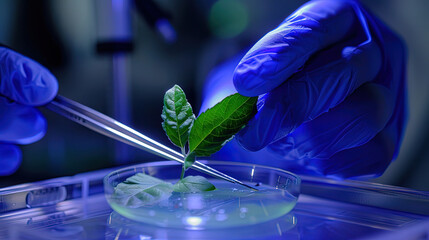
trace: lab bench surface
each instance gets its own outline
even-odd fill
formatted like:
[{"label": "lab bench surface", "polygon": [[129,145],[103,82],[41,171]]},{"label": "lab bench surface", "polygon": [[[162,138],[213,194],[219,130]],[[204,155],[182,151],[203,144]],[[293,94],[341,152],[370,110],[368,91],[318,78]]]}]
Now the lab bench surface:
[{"label": "lab bench surface", "polygon": [[217,230],[194,230],[163,228],[136,222],[123,217],[112,210],[105,199],[103,191],[103,177],[113,169],[109,169],[34,183],[24,184],[0,189],[0,239],[158,239],[307,239],[429,239],[429,193],[415,190],[358,181],[339,181],[322,178],[302,176],[301,194],[293,211],[284,216],[269,222],[246,227]]}]

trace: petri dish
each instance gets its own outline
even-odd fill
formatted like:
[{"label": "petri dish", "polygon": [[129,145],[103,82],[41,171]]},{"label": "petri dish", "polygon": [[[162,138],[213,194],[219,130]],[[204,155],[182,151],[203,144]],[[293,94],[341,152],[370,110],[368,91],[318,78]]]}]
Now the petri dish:
[{"label": "petri dish", "polygon": [[168,197],[154,204],[131,206],[125,204],[114,196],[116,186],[130,177],[138,173],[143,173],[174,184],[180,178],[181,164],[169,161],[162,161],[136,165],[113,171],[104,178],[104,187],[106,199],[114,211],[123,216],[132,220],[160,227],[194,229],[211,229],[237,227],[259,224],[281,217],[290,212],[296,204],[300,191],[300,178],[290,172],[276,168],[245,163],[212,161],[203,163],[258,189],[260,191],[254,191],[240,185],[217,179],[203,173],[190,169],[186,172],[186,176],[193,175],[200,175],[207,178],[210,182],[216,186],[216,190],[199,193],[180,193],[174,192]]}]

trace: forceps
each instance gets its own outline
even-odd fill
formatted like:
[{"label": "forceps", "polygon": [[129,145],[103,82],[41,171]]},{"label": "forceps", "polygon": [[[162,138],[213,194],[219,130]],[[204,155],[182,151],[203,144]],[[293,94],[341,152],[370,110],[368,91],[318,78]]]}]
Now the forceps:
[{"label": "forceps", "polygon": [[[177,152],[157,142],[135,130],[101,113],[65,97],[57,95],[51,102],[45,105],[46,108],[90,129],[106,136],[151,153],[167,159],[175,161],[184,164],[184,156]],[[253,190],[258,190],[202,163],[197,161],[195,161],[191,168],[202,172],[211,176],[244,186]]]}]

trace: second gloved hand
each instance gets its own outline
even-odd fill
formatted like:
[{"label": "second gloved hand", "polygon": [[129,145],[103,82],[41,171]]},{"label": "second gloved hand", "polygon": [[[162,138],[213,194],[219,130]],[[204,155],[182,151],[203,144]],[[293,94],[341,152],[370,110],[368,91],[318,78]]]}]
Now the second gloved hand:
[{"label": "second gloved hand", "polygon": [[267,147],[283,159],[295,161],[301,165],[320,174],[345,178],[359,176],[379,176],[397,155],[404,128],[406,103],[405,98],[405,69],[406,59],[404,46],[399,38],[355,1],[321,0],[307,3],[296,11],[275,29],[267,34],[251,48],[238,65],[234,74],[234,84],[239,93],[248,96],[264,95],[260,97],[257,115],[239,135],[238,140],[247,150],[256,151]]},{"label": "second gloved hand", "polygon": [[52,100],[57,95],[58,85],[56,78],[44,67],[32,60],[4,47],[0,47],[0,175],[7,175],[13,173],[20,165],[22,156],[21,152],[17,144],[28,144],[36,141],[44,136],[46,129],[46,120],[38,110],[33,107],[45,104]]},{"label": "second gloved hand", "polygon": [[[268,33],[253,46],[241,60],[234,60],[217,68],[208,78],[202,110],[210,106],[226,93],[231,94],[236,90],[244,96],[259,96],[258,113],[236,137],[239,143],[248,150],[259,152],[251,154],[238,148],[234,142],[228,143],[216,157],[230,160],[245,161],[253,160],[263,164],[286,168],[301,172],[340,178],[363,177],[374,177],[382,174],[393,159],[397,156],[404,129],[406,115],[405,48],[401,40],[381,22],[367,11],[357,1],[337,0],[320,0],[309,2],[298,9],[275,29]],[[234,73],[229,65],[239,62]]]}]

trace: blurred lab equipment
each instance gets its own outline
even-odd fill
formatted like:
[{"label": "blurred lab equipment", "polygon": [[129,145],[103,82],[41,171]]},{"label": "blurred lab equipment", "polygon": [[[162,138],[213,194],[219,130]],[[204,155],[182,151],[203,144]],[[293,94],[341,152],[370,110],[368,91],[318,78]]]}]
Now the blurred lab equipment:
[{"label": "blurred lab equipment", "polygon": [[[130,124],[132,118],[130,109],[131,105],[129,91],[129,66],[127,56],[133,49],[132,14],[134,6],[150,26],[158,32],[167,43],[174,42],[176,37],[174,29],[168,19],[168,14],[164,11],[152,0],[113,0],[107,2],[103,0],[96,0],[95,3],[97,30],[97,52],[101,54],[109,54],[112,59],[112,95],[113,117],[126,124]],[[118,164],[124,164],[130,161],[131,157],[127,147],[121,143],[115,143],[115,162]]]}]

